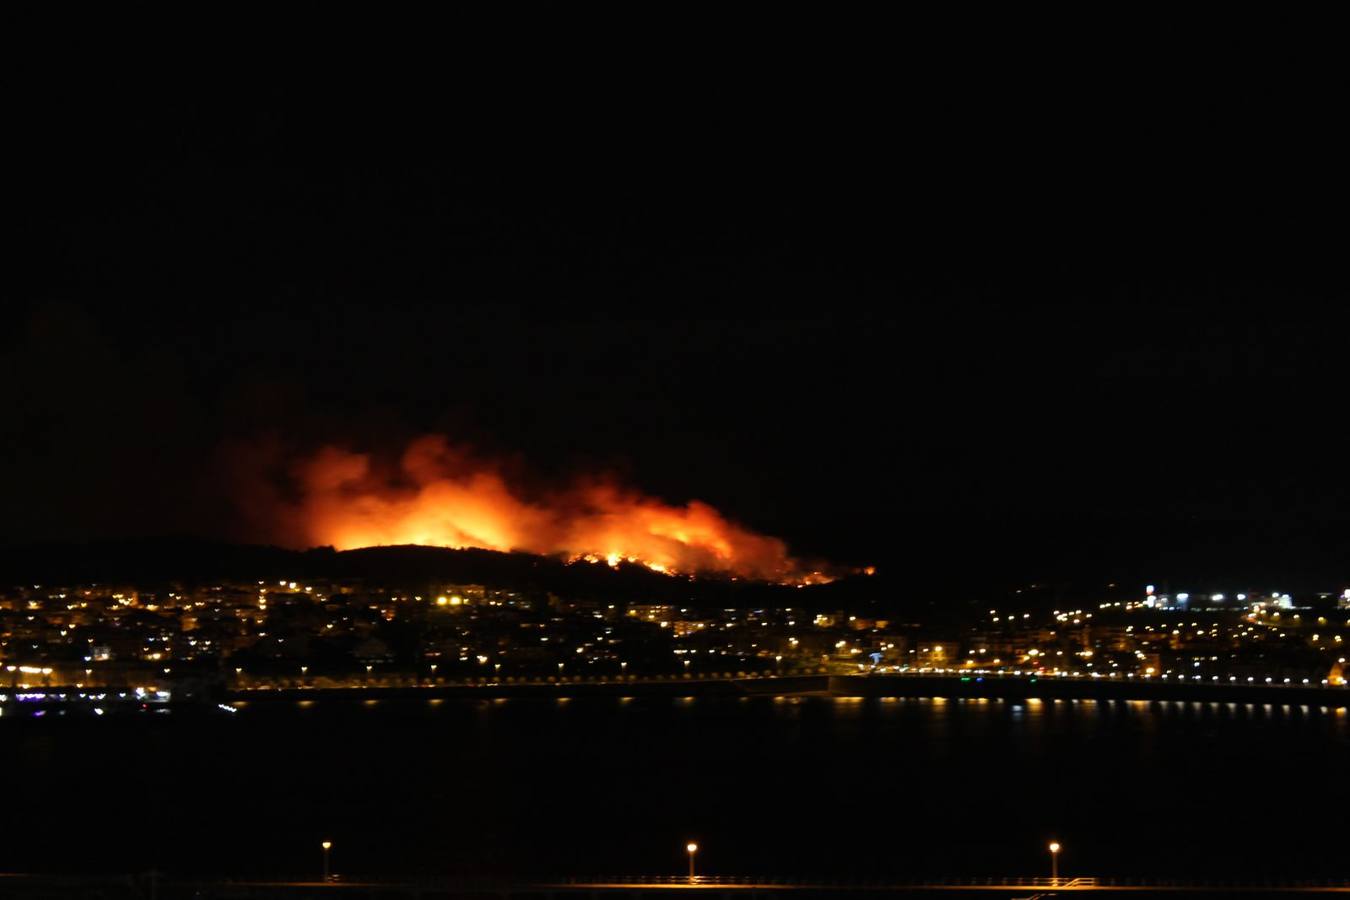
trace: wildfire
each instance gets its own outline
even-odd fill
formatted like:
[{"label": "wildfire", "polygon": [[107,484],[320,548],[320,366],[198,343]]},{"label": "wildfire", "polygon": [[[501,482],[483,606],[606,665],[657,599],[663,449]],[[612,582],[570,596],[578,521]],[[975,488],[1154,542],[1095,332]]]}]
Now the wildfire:
[{"label": "wildfire", "polygon": [[370,455],[327,446],[295,468],[299,499],[282,502],[276,518],[283,522],[289,540],[307,545],[331,545],[339,549],[410,544],[555,554],[616,567],[627,561],[664,573],[707,573],[802,584],[831,580],[790,556],[783,541],[739,527],[706,503],[669,504],[605,480],[589,480],[540,497],[530,497],[508,482],[498,467],[478,460],[437,435],[414,440],[394,467],[379,468]]}]

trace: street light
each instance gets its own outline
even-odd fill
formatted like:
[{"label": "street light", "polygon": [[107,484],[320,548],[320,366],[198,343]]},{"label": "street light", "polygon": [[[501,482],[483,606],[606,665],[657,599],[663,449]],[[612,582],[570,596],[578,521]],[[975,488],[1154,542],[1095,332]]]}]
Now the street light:
[{"label": "street light", "polygon": [[691,882],[695,879],[695,855],[698,850],[698,844],[691,841],[686,846],[689,858],[689,878]]},{"label": "street light", "polygon": [[323,854],[323,880],[326,884],[330,879],[329,855],[332,846],[332,842],[326,840],[321,843]]},{"label": "street light", "polygon": [[1058,854],[1061,849],[1061,844],[1056,841],[1050,841],[1048,848],[1051,855],[1052,873],[1052,885],[1057,885],[1058,881]]}]

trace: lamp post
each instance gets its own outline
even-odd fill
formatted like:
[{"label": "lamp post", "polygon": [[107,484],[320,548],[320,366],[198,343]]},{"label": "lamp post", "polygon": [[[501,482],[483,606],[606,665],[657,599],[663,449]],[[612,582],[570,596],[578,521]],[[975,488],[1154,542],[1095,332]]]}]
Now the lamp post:
[{"label": "lamp post", "polygon": [[330,852],[332,845],[331,841],[326,840],[321,843],[321,847],[323,852],[323,867],[322,871],[323,875],[322,881],[326,883],[330,881]]},{"label": "lamp post", "polygon": [[1058,885],[1058,854],[1061,849],[1060,843],[1056,841],[1051,841],[1048,846],[1051,857],[1051,861],[1052,875],[1051,874],[1052,885]]},{"label": "lamp post", "polygon": [[689,842],[686,846],[689,859],[689,878],[691,882],[695,879],[695,855],[698,850],[698,844],[694,842]]}]

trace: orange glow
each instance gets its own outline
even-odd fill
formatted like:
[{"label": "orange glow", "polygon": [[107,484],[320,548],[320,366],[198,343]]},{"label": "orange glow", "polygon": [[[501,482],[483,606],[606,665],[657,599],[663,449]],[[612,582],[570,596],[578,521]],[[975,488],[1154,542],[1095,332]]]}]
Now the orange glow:
[{"label": "orange glow", "polygon": [[396,467],[382,471],[369,455],[327,446],[295,469],[300,499],[282,505],[280,516],[288,542],[348,549],[373,546],[414,544],[565,555],[570,560],[602,561],[615,568],[625,562],[641,564],[662,573],[712,573],[793,583],[817,583],[831,580],[825,573],[809,570],[789,555],[783,540],[755,533],[730,521],[712,507],[696,500],[675,506],[604,480],[592,480],[529,499],[507,481],[496,466],[476,460],[438,436],[427,436],[409,444]]}]

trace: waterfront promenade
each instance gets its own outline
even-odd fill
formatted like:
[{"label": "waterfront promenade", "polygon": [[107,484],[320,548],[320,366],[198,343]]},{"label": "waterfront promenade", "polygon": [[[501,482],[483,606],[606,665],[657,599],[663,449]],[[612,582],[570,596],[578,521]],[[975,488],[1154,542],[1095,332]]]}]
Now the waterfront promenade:
[{"label": "waterfront promenade", "polygon": [[1247,683],[1128,678],[945,673],[890,673],[846,675],[831,674],[691,677],[514,681],[483,680],[470,683],[326,686],[260,686],[228,692],[227,702],[281,700],[457,698],[461,699],[654,696],[777,696],[806,695],[869,698],[904,697],[981,698],[1010,700],[1061,699],[1228,702],[1311,705],[1339,708],[1350,706],[1350,687],[1311,684]]},{"label": "waterfront promenade", "polygon": [[416,701],[614,698],[628,701],[639,697],[698,698],[765,698],[820,697],[847,700],[939,699],[1028,703],[1069,701],[1210,703],[1313,708],[1344,715],[1350,710],[1350,686],[1266,683],[1251,684],[1202,681],[987,674],[920,673],[842,675],[716,675],[688,677],[640,677],[602,679],[528,680],[327,684],[259,684],[226,690],[208,701],[203,696],[145,699],[138,693],[114,693],[52,688],[0,695],[0,717],[20,706],[39,716],[47,709],[111,711],[148,708],[236,712],[247,707],[278,708],[285,703],[307,706],[317,702],[377,704],[384,701]]}]

